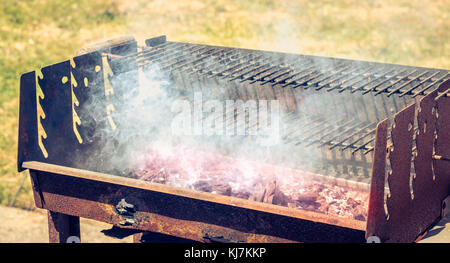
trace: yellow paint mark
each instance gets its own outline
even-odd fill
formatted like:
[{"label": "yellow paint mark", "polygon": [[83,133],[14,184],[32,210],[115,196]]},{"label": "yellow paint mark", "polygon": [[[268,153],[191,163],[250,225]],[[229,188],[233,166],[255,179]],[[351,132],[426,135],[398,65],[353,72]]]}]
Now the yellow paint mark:
[{"label": "yellow paint mark", "polygon": [[79,133],[77,126],[81,125],[81,121],[75,109],[75,106],[79,107],[79,102],[74,92],[74,89],[77,88],[78,85],[75,78],[74,77],[72,71],[70,72],[71,80],[72,105],[73,125],[73,130],[76,137],[79,143],[81,144],[83,141],[80,134]]},{"label": "yellow paint mark", "polygon": [[81,125],[81,121],[75,110],[73,108],[73,130],[76,137],[79,143],[82,144],[83,141],[80,134],[79,133],[77,128],[77,124],[79,126]]},{"label": "yellow paint mark", "polygon": [[98,65],[96,65],[95,68],[95,72],[99,72],[101,69],[102,68]]},{"label": "yellow paint mark", "polygon": [[70,60],[70,64],[72,68],[75,68],[76,67],[76,63],[74,61],[72,57]]},{"label": "yellow paint mark", "polygon": [[109,122],[112,129],[113,130],[117,129],[116,128],[116,125],[113,120],[111,114],[115,109],[114,105],[112,104],[108,104],[106,107],[107,115],[108,115],[107,117]]},{"label": "yellow paint mark", "polygon": [[46,139],[47,135],[41,123],[41,119],[45,119],[46,116],[44,112],[40,103],[40,99],[44,99],[44,94],[39,84],[39,79],[43,80],[43,75],[40,69],[36,70],[36,96],[37,114],[37,118],[38,140],[38,144],[44,157],[48,159],[48,153],[43,143],[42,138]]},{"label": "yellow paint mark", "polygon": [[63,84],[67,83],[68,79],[68,77],[67,76],[63,76],[61,80]]},{"label": "yellow paint mark", "polygon": [[102,58],[103,72],[104,84],[105,92],[105,96],[107,96],[107,97],[114,94],[114,92],[110,82],[109,77],[113,76],[113,73],[111,69],[106,56],[103,56]]},{"label": "yellow paint mark", "polygon": [[[103,74],[105,93],[106,98],[108,101],[109,96],[114,95],[114,91],[112,87],[110,82],[109,77],[113,76],[113,74],[112,69],[111,69],[106,56],[102,57]],[[112,120],[111,112],[115,110],[115,108],[113,104],[108,104],[106,107],[108,121],[113,131],[114,130],[116,129],[116,123],[115,125],[113,118]]]},{"label": "yellow paint mark", "polygon": [[86,76],[84,79],[84,86],[87,87],[88,87],[88,79]]},{"label": "yellow paint mark", "polygon": [[71,80],[71,85],[76,88],[78,85],[78,83],[77,83],[75,78],[74,77],[72,71],[70,72]]}]

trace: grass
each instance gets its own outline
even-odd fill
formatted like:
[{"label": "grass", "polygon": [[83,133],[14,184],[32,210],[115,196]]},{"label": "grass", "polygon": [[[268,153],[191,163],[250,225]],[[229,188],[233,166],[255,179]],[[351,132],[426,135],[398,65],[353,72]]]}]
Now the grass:
[{"label": "grass", "polygon": [[[9,204],[22,178],[16,171],[19,76],[23,73],[70,58],[77,50],[87,43],[132,33],[140,42],[146,38],[163,34],[167,35],[169,40],[202,43],[337,57],[450,69],[450,2],[446,0],[426,1],[422,0],[376,1],[369,0],[319,1],[294,0],[288,1],[263,0],[255,1],[246,0],[168,1],[159,0],[155,1],[83,0],[72,1],[54,0],[1,0],[0,5],[0,204]],[[17,200],[16,205],[27,209],[34,207],[29,180]]]}]

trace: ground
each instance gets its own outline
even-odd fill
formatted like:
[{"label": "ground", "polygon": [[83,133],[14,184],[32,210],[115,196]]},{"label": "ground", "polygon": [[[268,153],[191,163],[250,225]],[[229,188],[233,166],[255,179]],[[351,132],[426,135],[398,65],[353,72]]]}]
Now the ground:
[{"label": "ground", "polygon": [[[44,210],[27,211],[22,209],[0,206],[0,243],[12,242],[17,243],[43,243],[48,242],[48,232],[47,215]],[[100,230],[111,229],[110,225],[95,221],[85,219],[81,219],[80,224],[82,242],[97,243],[126,242],[132,242],[132,236],[121,239],[112,238],[104,235]]]},{"label": "ground", "polygon": [[[19,243],[43,243],[48,242],[48,234],[47,215],[44,210],[27,211],[22,209],[0,206],[0,243],[10,242]],[[126,242],[132,242],[132,237],[130,236],[123,239],[110,238],[99,231],[112,228],[110,225],[91,220],[81,219],[80,223],[82,242],[97,243]],[[428,243],[436,243],[449,242],[450,238],[450,214],[435,226],[421,242]]]}]

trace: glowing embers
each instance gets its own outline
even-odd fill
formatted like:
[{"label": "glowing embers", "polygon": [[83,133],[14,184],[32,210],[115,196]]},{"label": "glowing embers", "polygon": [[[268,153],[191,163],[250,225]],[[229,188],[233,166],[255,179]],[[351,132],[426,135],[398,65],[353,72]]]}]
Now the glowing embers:
[{"label": "glowing embers", "polygon": [[368,190],[363,187],[355,187],[351,183],[347,184],[344,180],[331,179],[327,177],[297,170],[218,155],[214,155],[188,149],[177,149],[169,147],[158,150],[150,149],[143,153],[135,160],[133,168],[128,175],[132,177],[148,181],[218,194],[278,205],[364,221],[367,217]]}]

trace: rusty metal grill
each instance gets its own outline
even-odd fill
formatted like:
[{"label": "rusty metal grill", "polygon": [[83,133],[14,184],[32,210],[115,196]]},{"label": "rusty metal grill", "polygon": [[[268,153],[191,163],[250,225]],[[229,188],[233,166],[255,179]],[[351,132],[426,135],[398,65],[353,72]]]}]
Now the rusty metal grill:
[{"label": "rusty metal grill", "polygon": [[319,90],[324,89],[328,91],[335,90],[342,92],[347,90],[353,93],[359,91],[365,94],[373,91],[374,95],[384,94],[389,97],[395,94],[401,97],[408,95],[412,97],[428,94],[438,87],[441,83],[450,78],[448,70],[433,69],[376,63],[308,56],[284,54],[272,54],[267,52],[263,55],[260,51],[208,46],[196,44],[187,44],[172,42],[165,42],[137,53],[123,57],[125,63],[132,62],[144,65],[148,63],[160,63],[164,69],[176,70],[184,73],[205,75],[209,77],[218,77],[227,80],[237,80],[241,82],[247,81],[261,85],[269,83],[273,86],[278,85],[282,87],[312,89]]},{"label": "rusty metal grill", "polygon": [[[450,78],[448,70],[433,69],[302,55],[284,54],[232,48],[154,40],[148,47],[143,47],[141,51],[121,57],[116,55],[106,54],[117,67],[134,63],[140,67],[148,65],[157,65],[174,79],[176,89],[214,93],[211,89],[211,82],[219,83],[223,86],[228,86],[224,96],[236,100],[266,100],[277,99],[286,113],[283,120],[285,124],[283,131],[281,148],[287,145],[296,147],[292,151],[317,151],[311,147],[319,146],[320,154],[329,163],[323,167],[314,167],[315,172],[344,177],[355,180],[368,182],[371,163],[371,153],[374,148],[376,124],[385,118],[389,118],[409,104],[437,89],[439,85]],[[308,109],[303,108],[299,109],[302,99],[312,94],[318,97],[318,101],[308,105]],[[320,116],[325,111],[334,118]],[[223,90],[219,95],[224,97]]]}]

